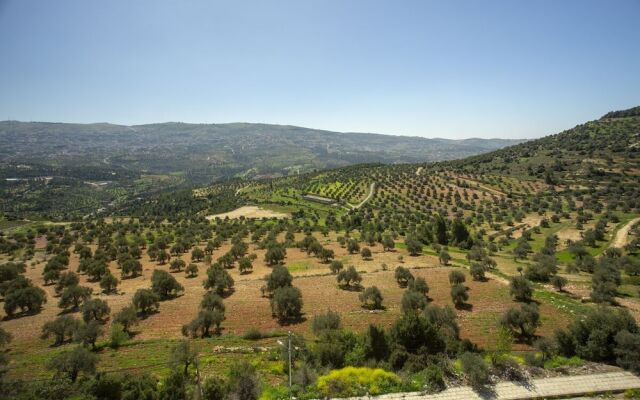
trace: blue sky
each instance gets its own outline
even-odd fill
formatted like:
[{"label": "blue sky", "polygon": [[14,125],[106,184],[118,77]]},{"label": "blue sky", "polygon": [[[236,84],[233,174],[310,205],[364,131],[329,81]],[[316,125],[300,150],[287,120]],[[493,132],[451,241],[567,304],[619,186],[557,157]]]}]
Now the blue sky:
[{"label": "blue sky", "polygon": [[259,122],[287,124],[334,130],[455,138],[476,137],[535,137],[550,134],[598,117],[610,110],[640,105],[640,0],[470,1],[405,1],[347,0],[237,1],[85,0],[69,1],[0,0],[0,119],[135,124],[168,121],[203,122]]}]

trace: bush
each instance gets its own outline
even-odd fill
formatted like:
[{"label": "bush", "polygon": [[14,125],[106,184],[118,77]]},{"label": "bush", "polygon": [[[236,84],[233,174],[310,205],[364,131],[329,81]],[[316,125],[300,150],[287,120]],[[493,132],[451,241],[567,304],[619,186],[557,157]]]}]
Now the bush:
[{"label": "bush", "polygon": [[361,251],[361,255],[364,260],[370,260],[372,256],[372,252],[371,251],[368,247],[364,247]]},{"label": "bush", "polygon": [[443,377],[443,372],[441,368],[436,365],[431,365],[423,371],[425,381],[424,386],[424,390],[428,393],[436,393],[441,391],[445,389],[446,387]]},{"label": "bush", "polygon": [[475,281],[484,281],[485,279],[485,266],[479,263],[472,263],[470,269],[470,273],[472,277]]},{"label": "bush", "polygon": [[515,298],[517,301],[526,302],[531,301],[533,294],[533,288],[530,283],[525,277],[521,276],[516,276],[511,279],[510,286],[510,290],[511,296]]},{"label": "bush", "polygon": [[466,278],[463,272],[456,270],[454,270],[449,273],[449,281],[451,285],[461,284],[465,282]]},{"label": "bush", "polygon": [[534,352],[527,352],[524,356],[524,361],[526,365],[541,368],[545,367],[544,366],[544,358],[540,356]]},{"label": "bush", "polygon": [[341,320],[340,315],[336,312],[330,310],[323,314],[315,316],[312,322],[312,330],[315,335],[318,335],[324,331],[332,330],[336,330],[340,329],[341,325]]},{"label": "bush", "polygon": [[562,292],[564,288],[568,283],[568,280],[564,277],[558,275],[554,275],[551,279],[551,283],[558,291]]},{"label": "bush", "polygon": [[408,287],[409,290],[417,292],[423,295],[423,296],[427,296],[427,295],[429,291],[429,287],[425,279],[421,277],[419,277],[410,281]]},{"label": "bush", "polygon": [[359,296],[359,300],[362,302],[362,307],[368,309],[373,310],[382,308],[383,297],[380,291],[376,286],[366,288]]},{"label": "bush", "polygon": [[636,373],[640,373],[640,333],[631,333],[624,329],[615,336],[616,346],[614,351],[617,357],[615,362],[620,366]]},{"label": "bush", "polygon": [[391,336],[396,345],[402,346],[407,352],[416,354],[419,350],[429,354],[436,354],[444,351],[446,347],[444,339],[433,324],[425,318],[421,316],[410,313],[404,315],[395,322],[391,329]]},{"label": "bush", "polygon": [[408,290],[403,293],[401,301],[401,310],[403,314],[410,313],[415,313],[419,311],[424,310],[427,306],[427,301],[424,295],[418,292],[412,290]]},{"label": "bush", "polygon": [[414,277],[408,269],[404,267],[400,266],[398,266],[395,271],[394,276],[399,286],[403,288],[408,286],[409,282],[413,280],[415,278]]},{"label": "bush", "polygon": [[460,283],[456,283],[451,288],[451,297],[453,302],[456,307],[461,307],[465,304],[469,297],[468,292],[468,288]]},{"label": "bush", "polygon": [[489,369],[482,357],[475,353],[466,352],[460,357],[461,367],[464,374],[466,375],[467,379],[472,386],[478,386],[486,384],[489,382]]},{"label": "bush", "polygon": [[198,267],[196,264],[192,263],[191,263],[186,267],[185,272],[185,273],[188,278],[192,278],[197,276],[198,272]]},{"label": "bush", "polygon": [[109,346],[116,349],[129,339],[128,333],[124,330],[124,326],[121,324],[116,322],[111,325],[111,330]]},{"label": "bush", "polygon": [[317,387],[320,392],[325,396],[330,397],[344,397],[361,396],[366,394],[371,395],[377,395],[400,389],[402,381],[398,376],[391,372],[385,371],[381,369],[376,369],[361,367],[344,367],[346,368],[332,371],[328,374],[318,378]]},{"label": "bush", "polygon": [[242,338],[246,340],[258,340],[271,336],[267,333],[265,333],[261,332],[258,328],[249,328],[242,336]]},{"label": "bush", "polygon": [[260,395],[261,390],[260,385],[260,381],[255,369],[250,363],[243,361],[244,362],[232,364],[229,379],[229,397],[238,400],[256,400]]},{"label": "bush", "polygon": [[329,266],[331,273],[336,274],[340,272],[344,267],[342,262],[338,260],[333,260]]},{"label": "bush", "polygon": [[207,378],[204,382],[202,389],[202,400],[223,400],[227,398],[228,386],[227,382],[221,378],[216,376],[212,376]]},{"label": "bush", "polygon": [[[565,330],[557,331],[555,337],[560,353],[568,358],[575,355],[587,360],[599,362],[612,362],[616,360],[615,349],[617,345],[616,337],[620,332],[627,331],[633,334],[640,334],[640,329],[635,320],[628,310],[609,307],[599,307],[595,309],[590,309],[582,319],[577,319]],[[621,348],[621,352],[627,350]]]}]

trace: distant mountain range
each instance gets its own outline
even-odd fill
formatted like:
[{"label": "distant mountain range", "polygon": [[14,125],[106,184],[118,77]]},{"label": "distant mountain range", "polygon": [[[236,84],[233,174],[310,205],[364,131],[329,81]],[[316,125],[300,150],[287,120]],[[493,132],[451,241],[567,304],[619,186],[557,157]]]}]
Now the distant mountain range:
[{"label": "distant mountain range", "polygon": [[436,139],[363,133],[342,133],[284,125],[254,124],[248,123],[210,124],[163,123],[129,126],[104,123],[84,124],[4,121],[0,123],[0,163],[5,165],[19,163],[74,167],[81,166],[122,168],[131,172],[153,174],[180,174],[195,183],[206,183],[223,177],[239,177],[250,178],[285,175],[362,163],[414,163],[457,159],[494,150],[522,142],[522,140],[472,138],[463,140]]}]

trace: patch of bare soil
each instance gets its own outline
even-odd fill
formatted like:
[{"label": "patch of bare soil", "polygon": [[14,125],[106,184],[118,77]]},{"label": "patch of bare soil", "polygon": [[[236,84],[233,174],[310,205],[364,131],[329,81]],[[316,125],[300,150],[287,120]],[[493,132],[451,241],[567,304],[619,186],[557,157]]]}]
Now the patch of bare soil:
[{"label": "patch of bare soil", "polygon": [[223,219],[227,218],[234,219],[242,217],[249,218],[288,218],[291,216],[289,214],[277,212],[270,210],[264,209],[260,207],[256,206],[244,206],[229,212],[212,215],[205,217],[210,220],[218,218]]}]

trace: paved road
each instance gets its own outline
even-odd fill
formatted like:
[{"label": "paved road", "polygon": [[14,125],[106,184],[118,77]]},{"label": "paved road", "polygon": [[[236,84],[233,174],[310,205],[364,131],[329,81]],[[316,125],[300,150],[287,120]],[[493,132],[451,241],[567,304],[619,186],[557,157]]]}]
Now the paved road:
[{"label": "paved road", "polygon": [[[485,400],[489,399],[496,400],[522,400],[555,397],[570,397],[609,392],[619,392],[627,389],[640,388],[640,378],[628,372],[613,372],[597,374],[536,379],[524,383],[503,382],[485,389],[475,390],[467,386],[448,389],[442,392],[431,395],[422,395],[417,392],[384,395],[372,398],[378,400]],[[366,397],[352,399],[364,400]]]},{"label": "paved road", "polygon": [[634,219],[629,222],[624,226],[617,231],[614,240],[611,242],[610,247],[615,247],[622,248],[626,245],[629,232],[632,227],[636,224],[640,222],[640,217]]}]

